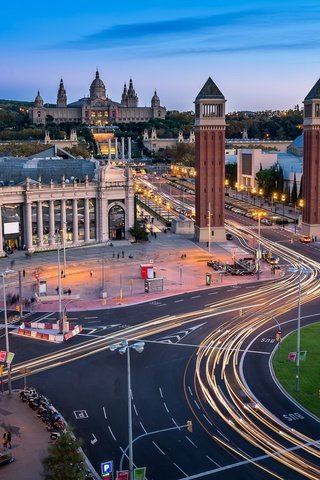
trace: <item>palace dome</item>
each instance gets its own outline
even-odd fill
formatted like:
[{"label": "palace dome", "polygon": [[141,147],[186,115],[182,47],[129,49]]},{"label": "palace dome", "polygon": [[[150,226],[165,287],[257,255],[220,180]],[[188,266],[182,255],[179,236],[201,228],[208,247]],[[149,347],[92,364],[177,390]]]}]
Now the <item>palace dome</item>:
[{"label": "palace dome", "polygon": [[96,72],[96,76],[92,83],[90,87],[90,99],[93,100],[98,99],[105,100],[106,98],[106,88],[104,82],[100,79],[99,75],[99,71],[97,70]]}]

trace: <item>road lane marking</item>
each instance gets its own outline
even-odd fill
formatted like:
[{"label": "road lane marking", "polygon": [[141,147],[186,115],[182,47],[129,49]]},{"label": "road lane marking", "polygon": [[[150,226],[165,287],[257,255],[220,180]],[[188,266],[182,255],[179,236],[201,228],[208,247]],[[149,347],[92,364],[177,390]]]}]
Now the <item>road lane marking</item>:
[{"label": "road lane marking", "polygon": [[179,426],[173,418],[171,418],[171,419],[175,425],[177,427],[178,427],[179,430],[181,430],[180,426]]},{"label": "road lane marking", "polygon": [[114,440],[116,441],[116,438],[112,431],[110,426],[108,426],[109,431]]},{"label": "road lane marking", "polygon": [[147,433],[147,431],[143,425],[141,421],[140,420],[140,425],[144,432],[145,433]]},{"label": "road lane marking", "polygon": [[218,291],[214,292],[209,292],[208,295],[214,295],[218,294]]},{"label": "road lane marking", "polygon": [[179,299],[181,300],[175,300],[174,303],[177,303],[184,302],[184,299]]},{"label": "road lane marking", "polygon": [[194,299],[199,298],[202,296],[200,295],[195,295],[197,296],[192,296],[191,299]]},{"label": "road lane marking", "polygon": [[134,403],[133,407],[136,415],[138,416],[137,408],[136,407]]},{"label": "road lane marking", "polygon": [[161,387],[159,387],[160,395],[162,399],[163,397],[163,395]]},{"label": "road lane marking", "polygon": [[229,442],[231,441],[220,431],[218,429],[217,431],[223,438]]},{"label": "road lane marking", "polygon": [[200,407],[196,400],[194,398],[194,402],[198,409],[200,410]]},{"label": "road lane marking", "polygon": [[92,433],[93,438],[90,442],[93,446],[98,441],[94,434]]},{"label": "road lane marking", "polygon": [[193,393],[190,386],[188,386],[188,389],[191,396],[193,396]]},{"label": "road lane marking", "polygon": [[196,444],[186,435],[185,434],[185,438],[196,448],[198,448]]},{"label": "road lane marking", "polygon": [[169,412],[169,410],[165,402],[164,401],[164,406],[167,412],[168,414]]},{"label": "road lane marking", "polygon": [[187,472],[185,472],[175,463],[173,463],[174,466],[181,471],[183,475],[187,478],[189,478],[186,473]]},{"label": "road lane marking", "polygon": [[164,451],[153,441],[152,442],[157,449],[164,455],[166,455]]},{"label": "road lane marking", "polygon": [[221,467],[221,465],[219,464],[210,457],[207,455],[206,454],[206,458],[218,467]]},{"label": "road lane marking", "polygon": [[212,426],[213,426],[213,423],[209,420],[205,414],[203,414],[204,419]]},{"label": "road lane marking", "polygon": [[107,419],[107,415],[106,412],[105,407],[103,407],[104,418]]}]

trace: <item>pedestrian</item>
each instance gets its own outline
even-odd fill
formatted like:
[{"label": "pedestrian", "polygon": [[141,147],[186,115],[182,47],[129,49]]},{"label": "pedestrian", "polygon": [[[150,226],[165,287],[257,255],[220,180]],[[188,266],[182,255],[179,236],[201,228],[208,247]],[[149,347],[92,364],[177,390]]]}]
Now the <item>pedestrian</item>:
[{"label": "pedestrian", "polygon": [[120,253],[118,251],[117,255],[117,259],[121,258],[120,257]]},{"label": "pedestrian", "polygon": [[23,278],[25,278],[26,273],[25,270],[24,268],[22,274],[23,274]]},{"label": "pedestrian", "polygon": [[72,293],[70,288],[69,288],[67,293],[69,294],[67,295],[71,295],[71,293]]},{"label": "pedestrian", "polygon": [[122,258],[124,258],[124,251],[122,251]]},{"label": "pedestrian", "polygon": [[93,270],[90,270],[90,277],[93,277]]},{"label": "pedestrian", "polygon": [[156,240],[157,236],[156,232],[154,232],[154,233],[154,237]]},{"label": "pedestrian", "polygon": [[7,433],[7,447],[11,449],[12,448],[11,445],[11,433],[9,430]]},{"label": "pedestrian", "polygon": [[5,431],[3,434],[3,448],[6,449],[7,447],[7,434]]}]

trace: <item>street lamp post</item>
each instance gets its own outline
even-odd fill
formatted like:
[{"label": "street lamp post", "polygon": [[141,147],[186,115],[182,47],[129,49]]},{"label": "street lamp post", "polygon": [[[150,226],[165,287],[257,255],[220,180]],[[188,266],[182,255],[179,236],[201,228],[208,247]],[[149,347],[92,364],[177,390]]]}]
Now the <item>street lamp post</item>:
[{"label": "street lamp post", "polygon": [[260,267],[261,249],[261,217],[263,214],[262,212],[258,212],[258,238],[257,259],[257,278],[259,281],[260,277]]},{"label": "street lamp post", "polygon": [[283,214],[282,225],[283,230],[284,228],[284,203],[286,199],[286,198],[285,194],[282,194],[281,196],[281,200],[283,208]]},{"label": "street lamp post", "polygon": [[[4,270],[6,271],[0,273],[0,275],[2,278],[3,292],[4,312],[5,334],[5,338],[6,352],[7,356],[10,351],[9,344],[8,324],[7,315],[6,293],[5,284],[5,276],[10,273],[13,273],[13,270]],[[11,363],[7,362],[8,382],[8,387],[9,393],[11,396],[12,391],[11,378]]]},{"label": "street lamp post", "polygon": [[130,353],[130,348],[132,348],[139,353],[143,353],[145,342],[137,342],[130,345],[129,344],[128,340],[124,339],[121,343],[111,345],[109,348],[112,352],[118,350],[120,354],[127,354],[127,386],[128,414],[128,434],[129,456],[129,480],[133,480],[133,448],[132,425],[132,416],[131,393],[131,376]]},{"label": "street lamp post", "polygon": [[63,241],[63,263],[64,267],[63,272],[63,277],[66,277],[66,242],[66,222],[64,222],[62,231]]}]

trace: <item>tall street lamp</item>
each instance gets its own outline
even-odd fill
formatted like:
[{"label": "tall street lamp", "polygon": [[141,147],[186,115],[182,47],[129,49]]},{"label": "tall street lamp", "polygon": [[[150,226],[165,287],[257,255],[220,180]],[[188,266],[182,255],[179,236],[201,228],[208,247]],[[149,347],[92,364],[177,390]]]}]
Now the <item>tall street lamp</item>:
[{"label": "tall street lamp", "polygon": [[283,230],[284,228],[284,204],[286,199],[286,195],[284,194],[281,195],[281,200],[283,208],[283,214],[282,225]]},{"label": "tall street lamp", "polygon": [[302,273],[308,273],[312,272],[311,270],[303,267],[301,264],[299,268],[289,268],[288,270],[291,272],[299,272],[298,296],[298,301],[297,324],[297,336],[296,359],[296,369],[295,390],[299,392],[300,386],[300,361],[301,339],[301,295],[302,291],[301,286],[301,279]]},{"label": "tall street lamp", "polygon": [[117,351],[121,354],[127,354],[127,371],[128,409],[128,434],[129,456],[129,480],[133,480],[133,449],[132,426],[132,416],[131,393],[131,377],[130,354],[130,348],[134,349],[139,353],[143,353],[145,342],[137,342],[130,345],[127,339],[125,339],[120,342],[121,343],[110,345],[109,349],[112,351]]},{"label": "tall street lamp", "polygon": [[63,246],[63,263],[64,267],[63,270],[63,277],[66,277],[66,271],[67,273],[66,266],[66,237],[67,225],[65,221],[63,224],[62,232]]},{"label": "tall street lamp", "polygon": [[[8,270],[8,269],[0,273],[0,277],[2,277],[3,292],[4,312],[5,333],[5,337],[6,351],[7,356],[10,351],[9,344],[8,326],[7,313],[6,295],[5,282],[5,276],[10,273],[11,273],[15,272],[12,270]],[[11,363],[7,362],[8,382],[8,387],[9,393],[11,396],[12,391],[11,378]]]},{"label": "tall street lamp", "polygon": [[261,251],[261,218],[264,214],[262,211],[258,212],[258,239],[257,258],[257,278],[259,281],[260,277],[260,269]]},{"label": "tall street lamp", "polygon": [[299,211],[298,214],[298,218],[297,220],[296,213],[297,203],[295,203],[295,234],[297,230],[297,223],[299,219],[300,215],[300,210],[303,208],[304,204],[304,200],[300,198],[298,202]]}]

